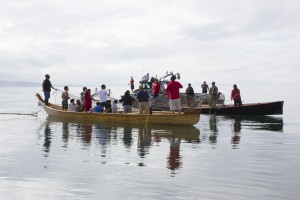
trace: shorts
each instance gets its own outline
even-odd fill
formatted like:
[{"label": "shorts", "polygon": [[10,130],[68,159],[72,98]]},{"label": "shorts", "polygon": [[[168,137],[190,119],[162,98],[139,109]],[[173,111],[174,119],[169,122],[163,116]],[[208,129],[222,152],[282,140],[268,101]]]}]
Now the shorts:
[{"label": "shorts", "polygon": [[68,108],[68,100],[63,100],[62,103],[62,108],[63,110],[67,110]]},{"label": "shorts", "polygon": [[170,109],[171,111],[175,111],[176,110],[181,111],[181,109],[180,98],[176,99],[170,99],[169,106],[170,104]]}]

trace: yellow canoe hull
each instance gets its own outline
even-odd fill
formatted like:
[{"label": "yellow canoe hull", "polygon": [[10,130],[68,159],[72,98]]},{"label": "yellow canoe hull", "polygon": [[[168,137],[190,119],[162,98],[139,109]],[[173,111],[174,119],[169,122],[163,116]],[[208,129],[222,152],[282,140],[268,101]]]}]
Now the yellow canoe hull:
[{"label": "yellow canoe hull", "polygon": [[121,112],[115,113],[103,113],[83,112],[79,112],[63,111],[61,106],[55,105],[49,103],[49,107],[45,105],[44,101],[38,93],[36,95],[41,105],[49,116],[55,117],[55,118],[64,120],[80,122],[85,123],[102,123],[125,124],[141,124],[145,125],[149,124],[162,125],[194,125],[199,122],[200,118],[200,109],[193,112],[186,112],[181,114],[164,111],[154,111],[153,114],[144,114],[134,113],[126,114]]}]

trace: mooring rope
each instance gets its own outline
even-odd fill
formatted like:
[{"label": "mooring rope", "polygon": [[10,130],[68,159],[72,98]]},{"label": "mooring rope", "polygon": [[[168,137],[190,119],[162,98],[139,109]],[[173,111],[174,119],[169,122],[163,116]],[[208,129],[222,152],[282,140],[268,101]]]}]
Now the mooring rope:
[{"label": "mooring rope", "polygon": [[0,115],[22,115],[33,116],[37,116],[39,111],[38,112],[30,113],[0,113]]}]

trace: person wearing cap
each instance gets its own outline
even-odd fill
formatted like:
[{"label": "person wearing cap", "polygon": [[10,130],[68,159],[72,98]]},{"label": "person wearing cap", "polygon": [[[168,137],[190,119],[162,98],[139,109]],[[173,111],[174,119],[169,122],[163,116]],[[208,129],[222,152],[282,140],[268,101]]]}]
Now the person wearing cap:
[{"label": "person wearing cap", "polygon": [[191,87],[191,83],[188,83],[188,87],[187,87],[185,92],[186,94],[186,102],[188,107],[189,107],[193,104],[194,100],[194,91],[192,85]]},{"label": "person wearing cap", "polygon": [[48,74],[45,75],[45,80],[43,81],[42,86],[44,94],[45,100],[45,105],[47,105],[48,107],[49,103],[50,94],[51,92],[51,88],[55,90],[58,90],[56,89],[52,86],[52,85],[50,81],[50,75]]},{"label": "person wearing cap", "polygon": [[177,81],[176,80],[176,76],[174,75],[172,75],[171,80],[172,81],[168,83],[166,90],[168,93],[168,94],[170,101],[170,110],[174,113],[176,109],[179,113],[180,115],[181,111],[180,96],[180,94],[179,89],[184,87]]},{"label": "person wearing cap", "polygon": [[206,94],[209,88],[209,87],[206,83],[206,82],[205,80],[201,86],[202,90],[203,91],[201,92]]}]

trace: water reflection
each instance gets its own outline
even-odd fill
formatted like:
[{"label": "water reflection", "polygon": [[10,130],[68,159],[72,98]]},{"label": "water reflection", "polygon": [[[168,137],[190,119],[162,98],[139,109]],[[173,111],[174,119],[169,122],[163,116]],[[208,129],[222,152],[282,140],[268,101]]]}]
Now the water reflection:
[{"label": "water reflection", "polygon": [[89,146],[91,142],[92,136],[93,127],[92,124],[83,124],[83,134],[81,134],[81,136],[84,146]]},{"label": "water reflection", "polygon": [[155,126],[151,125],[149,126],[127,125],[117,126],[114,124],[93,124],[79,123],[57,120],[51,117],[48,117],[44,130],[45,141],[44,146],[48,146],[43,150],[48,152],[50,151],[51,137],[51,126],[56,127],[62,127],[54,134],[61,134],[63,148],[66,148],[70,143],[79,140],[72,140],[72,138],[79,138],[84,148],[97,148],[101,154],[102,159],[100,163],[106,164],[111,157],[107,155],[109,151],[108,148],[115,148],[116,150],[120,148],[119,144],[122,143],[126,150],[123,154],[136,152],[137,158],[133,160],[126,161],[126,164],[135,163],[139,166],[145,166],[149,165],[149,161],[148,156],[151,152],[151,148],[160,148],[160,142],[163,149],[166,143],[169,143],[169,147],[165,158],[166,168],[170,170],[175,174],[175,170],[182,168],[183,164],[183,159],[181,153],[181,143],[193,143],[197,144],[201,142],[199,129],[193,126]]},{"label": "water reflection", "polygon": [[[239,143],[240,143],[242,130],[248,129],[249,130],[263,130],[275,132],[282,132],[283,130],[283,120],[281,117],[265,116],[222,116],[210,115],[208,116],[209,124],[209,131],[210,129],[209,142],[211,144],[216,144],[219,132],[218,128],[219,124],[218,126],[219,121],[222,121],[222,123],[227,122],[230,124],[232,129],[231,144],[233,144],[233,148],[237,148]],[[224,124],[221,125],[224,126]]]},{"label": "water reflection", "polygon": [[124,146],[128,149],[130,149],[131,145],[132,147],[133,142],[132,131],[133,129],[130,127],[124,127],[123,130],[123,142]]},{"label": "water reflection", "polygon": [[148,129],[148,127],[139,127],[138,130],[139,137],[138,138],[138,152],[140,157],[143,158],[149,153],[149,150],[151,146],[151,129]]},{"label": "water reflection", "polygon": [[209,122],[209,128],[210,126],[211,133],[209,137],[209,142],[212,144],[218,143],[217,142],[218,129],[217,126],[217,120],[216,115],[210,115]]},{"label": "water reflection", "polygon": [[51,129],[48,121],[45,125],[44,132],[44,138],[45,136],[44,140],[43,149],[46,154],[44,155],[47,156],[50,150],[51,142],[51,136],[52,134]]},{"label": "water reflection", "polygon": [[174,171],[175,170],[179,168],[182,164],[182,157],[180,155],[180,148],[181,138],[171,138],[170,143],[170,153],[167,159],[168,161],[168,163],[167,168]]},{"label": "water reflection", "polygon": [[233,134],[231,138],[231,143],[233,144],[233,148],[237,148],[237,146],[240,142],[241,134],[240,136],[241,128],[241,120],[239,119],[234,119],[233,128]]},{"label": "water reflection", "polygon": [[243,127],[243,129],[260,130],[264,130],[282,132],[283,130],[283,121],[282,117],[264,116],[254,116],[248,115],[250,116],[224,116],[224,119],[231,120],[235,121],[233,122],[238,126],[234,127],[234,130],[239,130],[240,132]]},{"label": "water reflection", "polygon": [[183,165],[183,158],[181,154],[181,146],[182,142],[187,143],[199,144],[201,142],[200,137],[200,130],[194,127],[187,127],[181,126],[175,127],[169,126],[165,126],[163,127],[152,127],[152,138],[156,141],[154,142],[159,143],[165,139],[165,138],[169,140],[169,152],[167,158],[167,163],[166,167],[172,171],[172,177],[175,173],[175,169],[176,170],[180,169]]},{"label": "water reflection", "polygon": [[63,123],[62,126],[62,139],[64,143],[64,147],[67,147],[69,136],[69,129],[68,125],[70,124],[67,123]]}]

